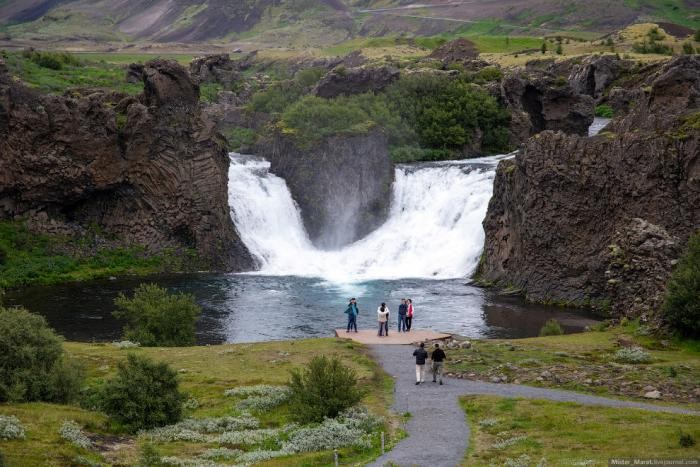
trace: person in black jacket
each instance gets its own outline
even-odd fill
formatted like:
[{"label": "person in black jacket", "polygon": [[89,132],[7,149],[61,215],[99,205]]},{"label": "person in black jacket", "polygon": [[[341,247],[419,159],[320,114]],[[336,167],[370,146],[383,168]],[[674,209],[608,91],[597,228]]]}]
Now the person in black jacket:
[{"label": "person in black jacket", "polygon": [[428,353],[424,348],[424,343],[420,343],[420,347],[413,352],[416,362],[416,385],[419,385],[420,383],[424,383],[425,369],[425,364],[428,357]]},{"label": "person in black jacket", "polygon": [[398,332],[406,332],[408,328],[407,327],[406,318],[408,307],[405,299],[401,299],[401,303],[398,310]]},{"label": "person in black jacket", "polygon": [[434,384],[439,376],[439,384],[442,385],[443,384],[442,377],[442,369],[443,363],[446,358],[444,351],[439,347],[439,344],[435,343],[435,349],[432,353],[431,357],[432,363],[432,370],[433,380]]}]

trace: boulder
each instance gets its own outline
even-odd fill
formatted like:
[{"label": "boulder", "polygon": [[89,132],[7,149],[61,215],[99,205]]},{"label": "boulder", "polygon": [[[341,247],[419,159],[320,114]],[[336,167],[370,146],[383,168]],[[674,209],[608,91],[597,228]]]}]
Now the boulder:
[{"label": "boulder", "polygon": [[199,86],[192,79],[186,70],[174,60],[156,59],[146,63],[143,70],[144,92],[145,105],[158,107],[165,106],[177,106],[192,107],[198,104],[199,98]]},{"label": "boulder", "polygon": [[141,83],[143,80],[144,68],[143,64],[133,63],[128,65],[126,73],[126,79],[125,77],[126,82],[131,83]]},{"label": "boulder", "polygon": [[630,69],[633,62],[626,60],[622,60],[613,55],[592,55],[585,58],[582,63],[574,66],[569,77],[569,81],[574,91],[580,94],[584,94],[597,99],[602,96],[603,92],[620,76],[622,72]]},{"label": "boulder", "polygon": [[381,90],[399,78],[399,70],[391,66],[384,65],[377,67],[364,67],[350,68],[340,67],[330,71],[318,82],[312,93],[317,96],[327,98],[336,97],[340,95],[348,95],[359,94],[370,91],[376,92]]},{"label": "boulder", "polygon": [[653,390],[655,391],[646,392],[643,396],[644,398],[656,400],[661,399],[661,393],[657,390]]}]

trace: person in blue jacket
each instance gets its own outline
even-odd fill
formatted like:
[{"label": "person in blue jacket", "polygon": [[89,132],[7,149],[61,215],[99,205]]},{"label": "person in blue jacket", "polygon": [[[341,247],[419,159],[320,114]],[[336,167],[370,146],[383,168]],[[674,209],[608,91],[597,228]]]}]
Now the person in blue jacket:
[{"label": "person in blue jacket", "polygon": [[401,299],[401,303],[398,310],[398,332],[407,331],[407,324],[406,319],[408,308],[406,301],[406,299]]},{"label": "person in blue jacket", "polygon": [[357,317],[359,314],[359,309],[355,298],[351,298],[351,299],[345,311],[348,316],[347,332],[349,333],[353,328],[356,333],[357,331]]}]

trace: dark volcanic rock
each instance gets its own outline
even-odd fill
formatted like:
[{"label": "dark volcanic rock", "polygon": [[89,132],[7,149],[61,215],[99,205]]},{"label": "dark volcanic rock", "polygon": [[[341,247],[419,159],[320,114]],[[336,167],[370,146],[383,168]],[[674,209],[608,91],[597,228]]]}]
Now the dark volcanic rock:
[{"label": "dark volcanic rock", "polygon": [[464,38],[460,38],[448,42],[437,48],[428,57],[439,60],[445,64],[458,62],[469,61],[478,57],[479,53],[474,44],[474,43]]},{"label": "dark volcanic rock", "polygon": [[314,244],[323,248],[333,249],[352,242],[368,234],[384,222],[388,213],[394,173],[386,137],[378,131],[364,136],[329,138],[309,149],[298,148],[289,138],[276,137],[259,145],[257,153],[271,162],[271,171],[285,179],[294,199],[300,207],[304,224]]},{"label": "dark volcanic rock", "polygon": [[399,78],[399,70],[390,66],[382,66],[378,67],[337,68],[329,72],[321,79],[312,92],[319,97],[330,98],[342,95],[347,95],[360,94],[369,91],[379,91],[395,81]]},{"label": "dark volcanic rock", "polygon": [[136,63],[128,64],[126,75],[126,81],[129,83],[141,83],[143,80],[144,65]]},{"label": "dark volcanic rock", "polygon": [[665,64],[642,85],[648,90],[633,104],[631,113],[613,121],[604,134],[589,138],[546,131],[530,139],[515,158],[499,163],[492,197],[484,224],[486,239],[484,256],[479,272],[481,279],[521,287],[531,300],[610,304],[612,314],[650,317],[657,308],[673,263],[690,235],[700,227],[700,129],[687,118],[700,110],[700,57],[680,57]]},{"label": "dark volcanic rock", "polygon": [[591,96],[598,99],[603,93],[620,75],[624,71],[630,68],[632,63],[631,61],[623,60],[611,55],[604,55],[602,56],[590,56],[584,59],[582,63],[574,66],[569,78],[569,80],[575,92]]},{"label": "dark volcanic rock", "polygon": [[192,77],[200,83],[220,83],[225,85],[229,85],[239,79],[238,64],[230,59],[229,54],[215,54],[193,59],[190,63],[190,73]]},{"label": "dark volcanic rock", "polygon": [[109,93],[93,93],[87,96],[73,97],[42,95],[0,76],[0,218],[27,218],[35,228],[47,228],[75,232],[88,225],[98,224],[106,235],[113,235],[130,244],[141,244],[153,253],[166,248],[194,248],[211,268],[240,271],[252,267],[252,260],[236,233],[230,217],[227,196],[228,159],[220,137],[213,129],[213,124],[202,115],[198,102],[198,90],[186,71],[174,61],[154,60],[145,65],[143,75],[145,91],[140,101],[126,96],[115,106],[109,104]]},{"label": "dark volcanic rock", "polygon": [[514,73],[505,77],[497,91],[497,96],[503,105],[508,107],[512,115],[511,133],[513,142],[518,143],[525,141],[529,136],[545,130],[551,130],[580,135],[586,135],[594,116],[594,100],[589,96],[578,94],[571,86],[565,78],[559,77],[544,73]]}]

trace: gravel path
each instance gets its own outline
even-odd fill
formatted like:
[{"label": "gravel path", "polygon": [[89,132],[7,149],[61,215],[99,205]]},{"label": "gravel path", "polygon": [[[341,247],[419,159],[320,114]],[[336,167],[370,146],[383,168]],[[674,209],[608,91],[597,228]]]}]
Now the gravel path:
[{"label": "gravel path", "polygon": [[458,402],[458,397],[467,394],[490,394],[508,397],[519,397],[572,402],[589,405],[639,408],[652,411],[696,414],[700,413],[678,407],[666,407],[632,401],[619,400],[567,391],[509,384],[497,384],[449,378],[445,378],[443,387],[431,382],[432,376],[426,371],[426,384],[415,386],[415,366],[412,354],[414,347],[405,345],[374,345],[369,348],[388,374],[395,378],[395,397],[394,410],[398,413],[411,412],[411,417],[406,427],[408,437],[399,442],[393,449],[369,465],[381,467],[390,462],[403,466],[455,466],[460,464],[466,451],[470,434],[465,415]]}]

